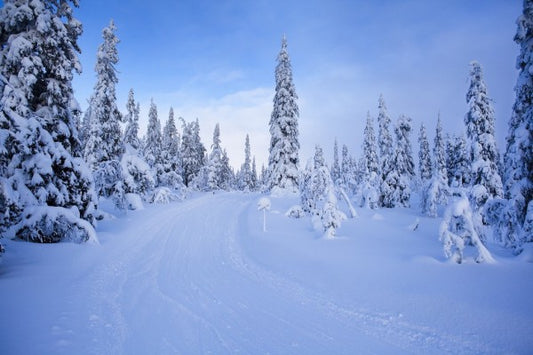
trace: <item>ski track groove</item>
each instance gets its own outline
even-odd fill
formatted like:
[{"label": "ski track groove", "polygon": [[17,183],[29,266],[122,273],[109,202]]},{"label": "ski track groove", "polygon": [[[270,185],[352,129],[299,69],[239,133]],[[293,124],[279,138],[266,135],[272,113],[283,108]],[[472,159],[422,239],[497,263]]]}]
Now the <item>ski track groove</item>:
[{"label": "ski track groove", "polygon": [[[91,308],[91,327],[93,339],[99,340],[94,349],[96,353],[118,353],[131,352],[129,341],[136,338],[144,320],[140,315],[138,319],[127,319],[134,309],[140,309],[157,322],[177,328],[141,335],[159,337],[147,341],[159,344],[155,352],[186,353],[192,351],[206,353],[263,353],[268,350],[277,353],[295,351],[326,352],[332,348],[343,351],[340,338],[319,321],[311,322],[284,314],[284,310],[258,306],[260,302],[247,298],[246,292],[258,289],[278,298],[266,300],[272,305],[293,303],[287,309],[295,309],[295,315],[313,314],[315,319],[323,319],[330,323],[339,324],[350,333],[364,335],[379,343],[385,342],[403,352],[480,353],[500,352],[477,341],[443,333],[430,327],[413,324],[399,316],[338,304],[297,282],[265,268],[246,256],[239,244],[239,236],[247,236],[247,217],[257,196],[252,194],[249,201],[244,202],[241,194],[221,193],[196,198],[149,211],[141,228],[137,222],[134,230],[125,231],[132,234],[132,241],[108,263],[97,267],[90,280],[93,296],[97,301]],[[261,334],[251,334],[246,327],[249,321],[258,317],[268,324],[276,324],[272,329],[261,329]],[[285,333],[293,334],[293,340],[284,337]],[[354,348],[344,349],[345,353],[353,353]],[[278,344],[274,344],[276,337],[281,337]],[[151,313],[146,306],[154,308]]]}]

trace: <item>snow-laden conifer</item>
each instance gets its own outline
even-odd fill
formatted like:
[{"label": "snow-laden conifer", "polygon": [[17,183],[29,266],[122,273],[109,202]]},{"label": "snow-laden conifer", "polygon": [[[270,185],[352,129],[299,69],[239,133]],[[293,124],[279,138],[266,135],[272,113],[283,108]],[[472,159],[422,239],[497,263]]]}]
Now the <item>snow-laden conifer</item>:
[{"label": "snow-laden conifer", "polygon": [[291,191],[297,191],[298,189],[299,140],[299,133],[298,124],[299,110],[296,101],[298,97],[293,83],[292,70],[289,55],[287,49],[287,39],[283,37],[282,42],[282,46],[277,59],[278,63],[275,72],[276,85],[275,90],[275,95],[273,101],[273,109],[270,120],[270,131],[271,139],[270,143],[268,164],[269,184],[270,189],[276,188]]},{"label": "snow-laden conifer", "polygon": [[332,175],[332,179],[335,185],[340,186],[341,184],[341,167],[339,161],[339,155],[337,139],[336,138],[334,142],[333,155],[333,161],[331,171]]},{"label": "snow-laden conifer", "polygon": [[163,165],[162,162],[162,137],[161,124],[159,119],[156,105],[152,98],[149,111],[149,118],[143,151],[144,159],[152,169],[154,177],[156,181],[156,186],[162,184]]},{"label": "snow-laden conifer", "polygon": [[453,188],[460,188],[468,184],[469,184],[470,168],[470,161],[467,149],[466,139],[463,134],[458,136],[448,136],[447,140],[446,165],[449,186]]},{"label": "snow-laden conifer", "polygon": [[398,120],[395,128],[396,138],[396,145],[390,169],[385,178],[382,187],[383,206],[388,208],[397,207],[410,207],[411,184],[415,175],[411,144],[410,142],[411,122],[411,118],[401,115]]},{"label": "snow-laden conifer", "polygon": [[511,117],[509,121],[508,134],[506,138],[506,151],[504,157],[505,196],[509,201],[512,210],[511,219],[504,222],[510,226],[507,234],[513,242],[509,243],[517,246],[524,242],[533,242],[533,234],[528,223],[528,211],[533,211],[533,81],[533,0],[523,0],[523,13],[517,18],[517,30],[514,40],[520,47],[520,52],[517,58],[516,67],[519,71],[515,91],[516,96]]},{"label": "snow-laden conifer", "polygon": [[86,142],[85,151],[85,156],[91,167],[95,178],[95,184],[98,195],[106,197],[112,197],[119,209],[125,206],[124,193],[124,178],[120,162],[124,149],[120,124],[122,117],[116,103],[116,85],[118,81],[117,72],[115,67],[118,62],[118,52],[116,47],[119,41],[115,34],[116,28],[112,19],[109,24],[102,32],[103,42],[98,48],[95,68],[97,79],[90,102],[89,130],[89,136]]},{"label": "snow-laden conifer", "polygon": [[437,207],[440,205],[446,205],[449,197],[448,177],[446,165],[446,152],[440,116],[439,114],[437,122],[433,151],[433,161],[432,176],[430,180],[425,182],[422,198],[422,202],[423,212],[429,216],[433,217],[437,217]]},{"label": "snow-laden conifer", "polygon": [[239,190],[249,191],[253,190],[253,181],[251,161],[251,152],[249,136],[247,133],[245,140],[245,158],[244,162],[241,167],[240,171],[238,175],[238,182],[237,182]]},{"label": "snow-laden conifer", "polygon": [[41,242],[56,242],[62,240],[86,241],[95,237],[93,228],[95,203],[92,177],[81,157],[81,149],[78,134],[77,104],[74,99],[72,85],[73,71],[80,72],[81,68],[77,54],[79,50],[77,40],[82,31],[81,23],[73,17],[71,5],[77,6],[77,1],[62,1],[60,6],[54,6],[52,1],[35,0],[30,2],[6,0],[0,11],[0,90],[0,176],[2,208],[0,215],[0,231],[2,235],[12,235],[22,239]]},{"label": "snow-laden conifer", "polygon": [[361,205],[370,208],[377,208],[379,201],[380,180],[379,171],[379,162],[378,160],[376,140],[374,132],[374,121],[370,113],[367,113],[366,125],[364,130],[363,147],[363,159],[361,199]]},{"label": "snow-laden conifer", "polygon": [[141,147],[140,140],[138,136],[139,126],[139,119],[140,109],[139,104],[135,102],[133,89],[130,89],[126,106],[126,110],[127,112],[124,118],[126,125],[124,133],[124,143],[130,145],[135,149],[140,149]]},{"label": "snow-laden conifer", "polygon": [[419,175],[423,184],[431,178],[432,174],[432,170],[431,168],[432,164],[431,160],[429,144],[425,125],[422,123],[420,127],[419,135],[418,139],[419,143]]},{"label": "snow-laden conifer", "polygon": [[183,120],[182,140],[180,148],[182,160],[183,180],[186,186],[189,186],[198,174],[205,163],[205,154],[206,150],[204,146],[201,142],[199,133],[200,131],[199,121],[198,120],[188,123]]},{"label": "snow-laden conifer", "polygon": [[465,123],[467,135],[470,145],[471,167],[471,189],[472,198],[475,203],[475,208],[478,209],[486,202],[488,198],[497,198],[503,196],[502,184],[498,168],[500,159],[495,140],[494,133],[495,118],[491,100],[488,96],[480,64],[475,61],[471,63],[470,76],[470,85],[466,96],[466,100],[468,105],[468,111],[465,117]]},{"label": "snow-laden conifer", "polygon": [[378,139],[379,155],[381,179],[381,186],[384,190],[380,191],[380,205],[385,206],[385,200],[390,200],[384,196],[388,192],[388,188],[385,183],[385,179],[392,169],[392,163],[394,151],[393,144],[393,140],[391,132],[391,120],[387,110],[386,104],[382,94],[381,94],[378,101],[378,109],[379,111],[377,119],[378,123]]},{"label": "snow-laden conifer", "polygon": [[223,151],[221,147],[220,130],[219,124],[217,123],[214,129],[213,136],[213,142],[211,146],[211,150],[206,163],[201,169],[195,180],[195,184],[200,190],[209,191],[223,189],[225,184],[223,180]]},{"label": "snow-laden conifer", "polygon": [[160,178],[161,184],[173,189],[183,189],[181,162],[179,144],[180,138],[176,127],[173,108],[171,106],[169,113],[169,117],[165,124],[162,134],[162,141],[161,160],[162,172]]}]

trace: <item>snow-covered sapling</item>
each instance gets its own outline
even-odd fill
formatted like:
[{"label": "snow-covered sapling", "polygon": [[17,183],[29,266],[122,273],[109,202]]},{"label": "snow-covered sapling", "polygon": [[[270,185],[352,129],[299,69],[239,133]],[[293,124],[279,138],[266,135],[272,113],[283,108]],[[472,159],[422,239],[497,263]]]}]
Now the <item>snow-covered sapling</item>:
[{"label": "snow-covered sapling", "polygon": [[265,197],[262,197],[258,202],[257,206],[259,211],[263,211],[263,232],[266,232],[266,211],[269,210],[270,210],[271,204],[271,200]]},{"label": "snow-covered sapling", "polygon": [[477,249],[478,255],[475,260],[479,263],[485,262],[490,263],[495,262],[490,253],[483,244],[475,228],[475,222],[468,198],[463,197],[449,206],[445,213],[444,219],[440,227],[440,239],[443,243],[444,251],[446,257],[451,259],[457,263],[462,263],[463,259],[463,252],[465,245],[470,244],[474,245]]}]

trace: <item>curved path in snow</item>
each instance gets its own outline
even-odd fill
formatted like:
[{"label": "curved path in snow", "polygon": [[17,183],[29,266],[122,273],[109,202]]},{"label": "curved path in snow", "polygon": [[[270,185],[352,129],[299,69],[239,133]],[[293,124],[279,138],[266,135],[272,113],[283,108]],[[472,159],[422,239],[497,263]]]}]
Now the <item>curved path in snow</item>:
[{"label": "curved path in snow", "polygon": [[407,323],[401,317],[342,306],[290,279],[254,263],[240,248],[239,238],[247,236],[247,215],[256,209],[257,195],[244,196],[235,192],[201,196],[187,201],[152,208],[128,215],[129,222],[119,220],[120,228],[119,235],[108,235],[104,245],[97,247],[99,256],[96,262],[92,259],[77,281],[67,287],[68,301],[57,310],[61,315],[50,331],[56,335],[55,351],[67,353],[126,354],[200,353],[227,354],[294,353],[304,354],[425,353],[484,353],[492,351],[479,343],[441,334],[436,330]]}]

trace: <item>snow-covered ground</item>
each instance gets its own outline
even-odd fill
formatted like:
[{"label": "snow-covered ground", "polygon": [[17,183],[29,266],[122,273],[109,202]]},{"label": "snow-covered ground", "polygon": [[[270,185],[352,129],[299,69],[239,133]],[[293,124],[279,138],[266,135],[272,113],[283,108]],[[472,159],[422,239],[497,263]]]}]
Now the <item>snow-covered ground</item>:
[{"label": "snow-covered ground", "polygon": [[[324,240],[313,230],[309,218],[289,219],[283,214],[298,201],[292,198],[271,198],[272,205],[266,216],[266,232],[263,232],[263,212],[256,209],[260,194],[218,193],[197,195],[183,202],[151,206],[99,224],[97,231],[100,245],[62,243],[54,245],[43,245],[4,240],[8,250],[0,266],[0,353],[5,354],[92,353],[96,354],[233,353],[253,354],[270,353],[326,354],[403,353],[531,353],[533,346],[533,251],[528,249],[521,257],[511,257],[507,251],[491,246],[496,264],[475,264],[471,258],[461,265],[446,262],[438,236],[439,219],[419,217],[415,209],[358,210],[359,218],[345,221],[335,240]],[[418,217],[419,227],[412,230]]]}]

